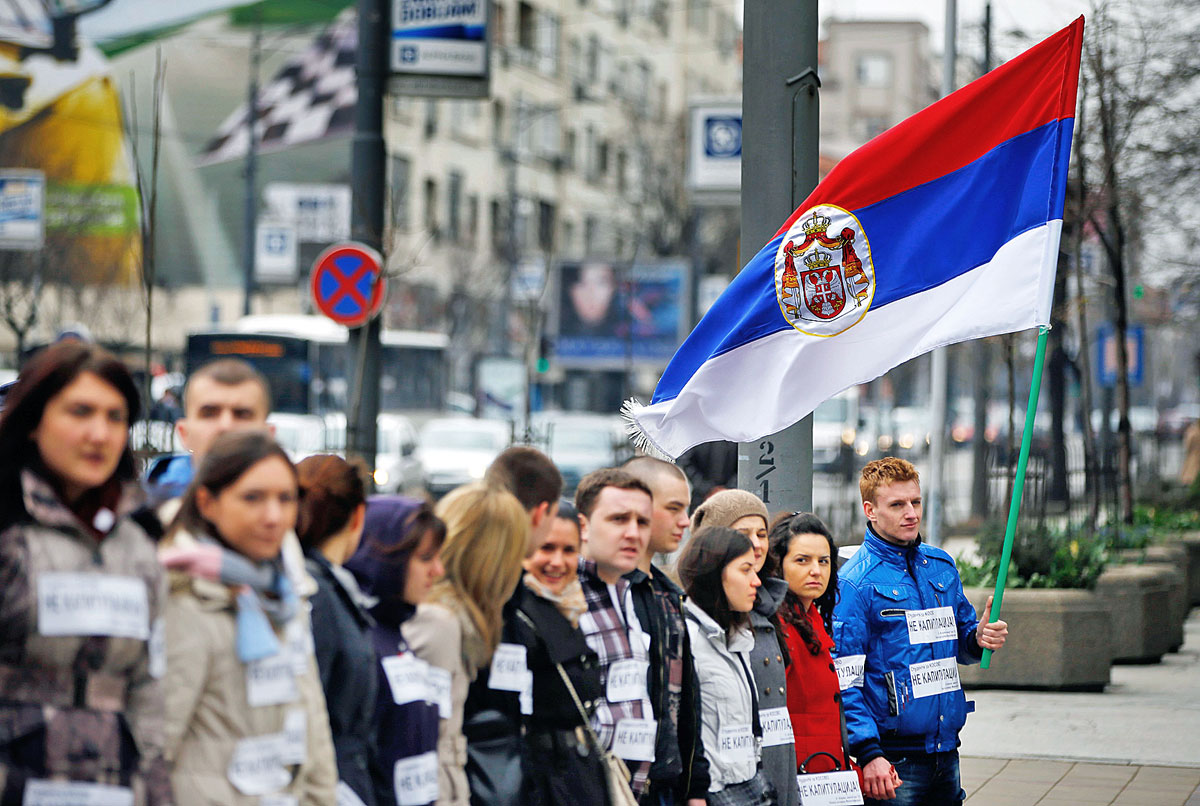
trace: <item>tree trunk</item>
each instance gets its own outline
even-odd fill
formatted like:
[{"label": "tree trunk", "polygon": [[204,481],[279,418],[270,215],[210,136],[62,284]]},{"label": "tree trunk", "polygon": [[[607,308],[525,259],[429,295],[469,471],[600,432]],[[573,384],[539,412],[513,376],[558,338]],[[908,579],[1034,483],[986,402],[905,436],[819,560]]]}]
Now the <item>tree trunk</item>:
[{"label": "tree trunk", "polygon": [[1069,510],[1069,492],[1065,426],[1066,392],[1066,370],[1068,362],[1063,343],[1066,326],[1064,311],[1067,294],[1065,272],[1057,271],[1055,278],[1054,303],[1051,315],[1051,329],[1049,334],[1048,387],[1051,416],[1050,461],[1050,477],[1046,500],[1062,503]]},{"label": "tree trunk", "polygon": [[987,339],[978,339],[973,346],[974,358],[973,386],[974,390],[974,432],[972,446],[972,459],[973,465],[971,495],[971,511],[973,518],[982,520],[988,517],[988,476],[987,472],[988,444],[986,437],[987,425],[987,411],[990,398],[991,345]]}]

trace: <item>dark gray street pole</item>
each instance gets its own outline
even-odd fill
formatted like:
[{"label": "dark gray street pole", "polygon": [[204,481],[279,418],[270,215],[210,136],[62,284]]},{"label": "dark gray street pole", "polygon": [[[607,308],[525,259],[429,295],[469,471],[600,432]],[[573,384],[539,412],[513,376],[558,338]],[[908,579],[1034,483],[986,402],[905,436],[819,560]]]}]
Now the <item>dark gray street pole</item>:
[{"label": "dark gray street pole", "polygon": [[244,172],[244,193],[243,298],[242,315],[250,316],[255,282],[257,207],[256,169],[257,151],[257,136],[255,131],[258,118],[257,101],[262,29],[261,20],[261,11],[259,11],[254,26],[251,43],[247,109],[248,140]]},{"label": "dark gray street pole", "polygon": [[[741,189],[741,241],[744,255],[750,256],[771,239],[779,227],[818,183],[819,106],[817,48],[817,0],[749,0],[744,3],[743,138]],[[810,416],[779,433],[757,441],[738,445],[738,487],[759,494],[771,512],[812,509],[812,420]]]},{"label": "dark gray street pole", "polygon": [[[357,100],[355,114],[355,131],[352,149],[352,198],[351,237],[375,249],[386,257],[383,248],[386,151],[382,130],[389,33],[388,0],[358,0]],[[383,314],[350,331],[350,355],[355,367],[350,410],[347,414],[347,453],[360,457],[370,469],[374,467],[377,435],[376,422],[380,404],[380,346]]]}]

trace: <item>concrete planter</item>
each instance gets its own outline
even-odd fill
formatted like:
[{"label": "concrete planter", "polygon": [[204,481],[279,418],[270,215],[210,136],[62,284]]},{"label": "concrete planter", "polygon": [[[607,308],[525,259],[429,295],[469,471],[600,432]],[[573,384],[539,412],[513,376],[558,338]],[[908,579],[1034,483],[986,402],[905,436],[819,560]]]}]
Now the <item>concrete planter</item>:
[{"label": "concrete planter", "polygon": [[1149,546],[1143,550],[1128,550],[1121,552],[1121,560],[1127,564],[1139,564],[1145,567],[1157,568],[1163,571],[1169,587],[1169,598],[1168,609],[1163,612],[1165,622],[1169,630],[1171,652],[1179,651],[1184,639],[1184,627],[1190,607],[1188,594],[1187,549],[1178,544]]},{"label": "concrete planter", "polygon": [[1200,532],[1190,532],[1182,535],[1178,544],[1185,549],[1188,555],[1188,594],[1189,604],[1193,606],[1200,606]]},{"label": "concrete planter", "polygon": [[1172,626],[1161,616],[1170,609],[1171,570],[1151,565],[1109,565],[1097,580],[1095,592],[1099,597],[1109,602],[1112,608],[1115,662],[1138,663],[1157,663],[1169,649],[1174,636]]},{"label": "concrete planter", "polygon": [[[991,666],[986,672],[977,665],[960,666],[960,677],[965,687],[1101,691],[1109,682],[1114,650],[1112,605],[1108,600],[1091,591],[1047,589],[1010,589],[1004,594],[1002,619],[1009,624],[1010,634],[1004,648],[993,655]],[[991,588],[967,588],[966,593],[977,612],[981,612]]]}]

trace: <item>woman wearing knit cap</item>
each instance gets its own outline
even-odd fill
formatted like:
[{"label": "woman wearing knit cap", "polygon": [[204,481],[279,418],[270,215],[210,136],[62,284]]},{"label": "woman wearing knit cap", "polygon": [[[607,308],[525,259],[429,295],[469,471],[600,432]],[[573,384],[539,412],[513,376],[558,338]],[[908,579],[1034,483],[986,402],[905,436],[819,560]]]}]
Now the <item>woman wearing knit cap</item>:
[{"label": "woman wearing knit cap", "polygon": [[765,504],[754,494],[739,489],[728,489],[716,493],[697,508],[692,517],[691,534],[695,534],[703,527],[718,526],[736,529],[749,539],[754,551],[756,571],[760,574],[761,582],[754,609],[750,614],[750,625],[754,634],[754,646],[751,657],[763,735],[762,765],[764,774],[776,790],[780,806],[799,806],[799,796],[796,780],[796,760],[786,694],[786,667],[790,662],[777,614],[788,589],[786,581],[778,578],[776,569],[764,566],[768,559],[768,512]]}]

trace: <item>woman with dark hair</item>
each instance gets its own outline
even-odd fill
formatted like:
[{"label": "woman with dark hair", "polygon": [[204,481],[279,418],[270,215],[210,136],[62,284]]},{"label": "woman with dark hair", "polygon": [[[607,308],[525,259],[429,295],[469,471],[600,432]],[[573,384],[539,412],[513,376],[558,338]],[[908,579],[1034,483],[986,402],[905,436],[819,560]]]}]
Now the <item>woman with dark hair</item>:
[{"label": "woman with dark hair", "polygon": [[283,450],[265,430],[223,433],[209,448],[160,549],[160,559],[170,571],[170,594],[166,611],[167,671],[165,683],[167,710],[166,751],[179,804],[256,806],[271,798],[301,806],[323,806],[334,802],[337,777],[324,697],[313,652],[307,600],[316,590],[291,533],[296,521],[298,494],[297,473]]},{"label": "woman with dark hair", "polygon": [[304,551],[306,568],[318,587],[310,602],[315,653],[326,702],[339,777],[339,798],[353,804],[355,797],[367,806],[375,805],[373,777],[381,775],[375,760],[372,726],[377,688],[376,658],[370,637],[371,618],[364,608],[364,598],[353,575],[341,566],[356,552],[364,527],[366,503],[363,467],[331,454],[308,457],[296,465],[301,496],[296,531]]},{"label": "woman with dark hair", "polygon": [[755,569],[758,563],[751,540],[740,532],[724,526],[709,526],[694,533],[684,549],[677,568],[688,596],[684,608],[700,686],[701,714],[701,734],[711,778],[707,799],[709,806],[775,806],[778,802],[776,792],[761,770],[761,742],[763,733],[754,678],[750,665],[754,639],[749,620],[761,584]]},{"label": "woman with dark hair", "polygon": [[139,500],[133,458],[128,446],[128,423],[139,414],[138,392],[126,368],[109,353],[93,345],[62,343],[46,348],[28,363],[8,396],[0,427],[0,726],[0,804],[84,801],[99,783],[112,788],[113,797],[130,804],[170,804],[172,799],[162,740],[163,722],[161,612],[165,596],[164,577],[148,537],[129,517]]},{"label": "woman with dark hair", "polygon": [[754,607],[749,616],[754,642],[750,660],[755,680],[760,720],[763,728],[762,755],[762,772],[773,786],[781,806],[799,806],[799,793],[795,778],[794,751],[787,708],[786,671],[791,659],[782,631],[779,612],[787,591],[787,584],[771,564],[768,549],[768,512],[765,504],[754,494],[736,488],[715,493],[693,513],[692,524],[693,533],[704,526],[722,526],[737,530],[749,539],[755,554],[756,570],[761,583]]},{"label": "woman with dark hair", "polygon": [[[769,556],[789,585],[780,614],[792,661],[787,672],[787,703],[792,725],[798,766],[816,752],[830,753],[844,767],[847,756],[842,744],[839,681],[831,655],[832,616],[837,597],[837,549],[829,530],[817,516],[807,513],[797,513],[780,519],[773,525],[770,536]],[[808,772],[824,772],[834,769],[834,762],[822,755],[807,764]]]},{"label": "woman with dark hair", "polygon": [[448,713],[450,677],[417,657],[403,637],[401,626],[412,618],[443,572],[440,555],[447,528],[425,502],[401,496],[376,496],[368,499],[362,539],[355,554],[344,565],[353,573],[364,594],[373,602],[368,611],[373,620],[369,635],[376,659],[374,665],[377,692],[371,724],[375,755],[373,765],[382,774],[374,776],[374,801],[379,806],[432,804],[439,799],[437,752],[440,713]]}]

